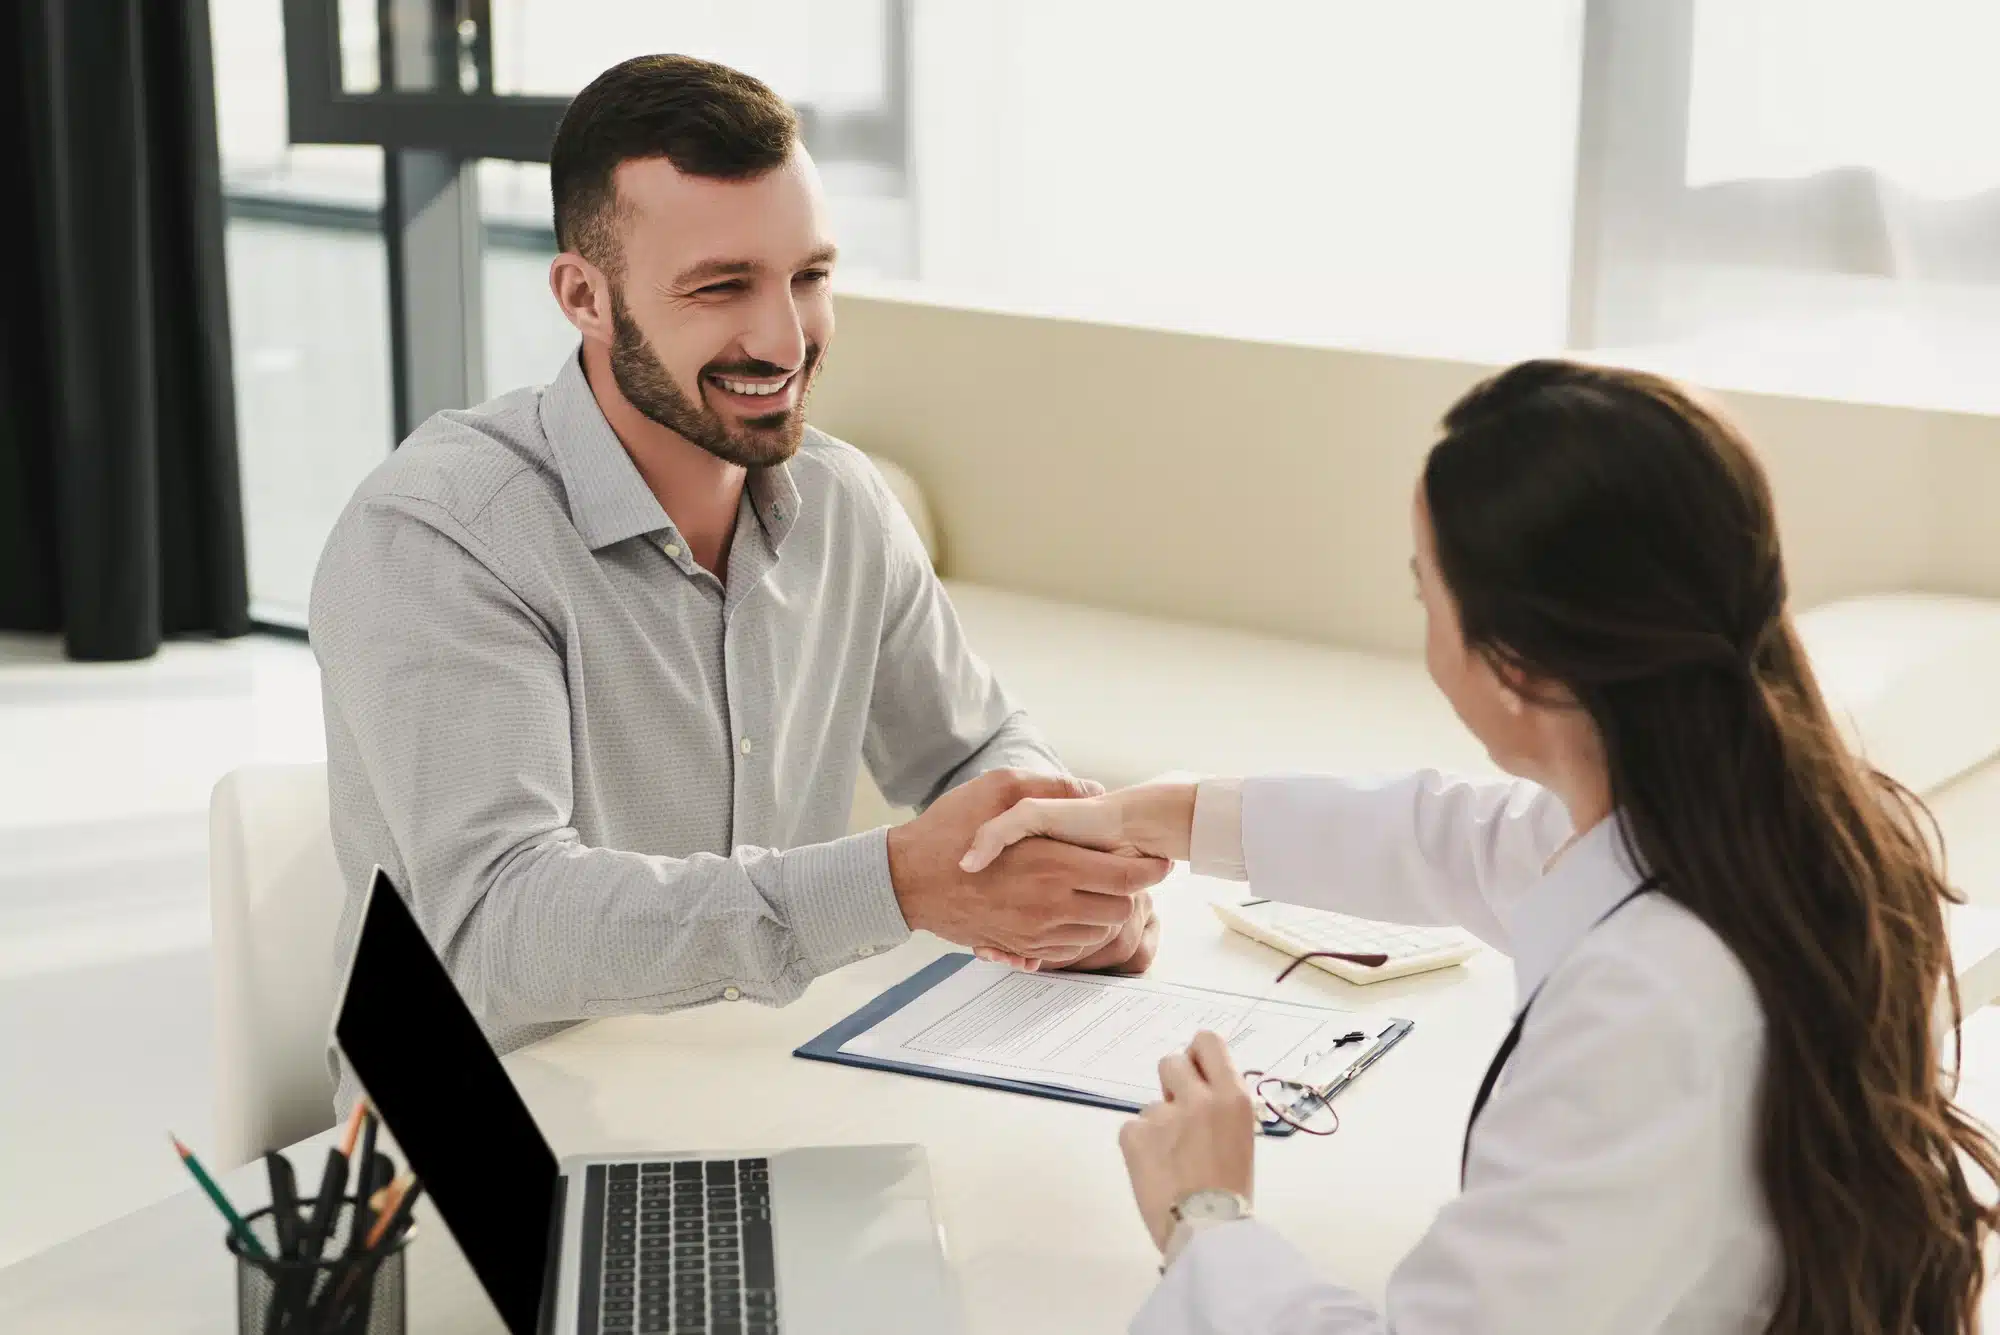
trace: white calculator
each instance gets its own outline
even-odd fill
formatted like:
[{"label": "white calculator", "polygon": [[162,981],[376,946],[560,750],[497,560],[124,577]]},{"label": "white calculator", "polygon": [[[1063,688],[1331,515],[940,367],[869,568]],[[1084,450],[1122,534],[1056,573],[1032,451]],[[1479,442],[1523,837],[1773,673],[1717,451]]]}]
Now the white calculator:
[{"label": "white calculator", "polygon": [[1350,983],[1369,984],[1460,964],[1479,949],[1478,940],[1460,929],[1406,926],[1260,899],[1237,903],[1216,902],[1213,909],[1227,926],[1295,958],[1319,950],[1361,955],[1379,954],[1387,957],[1383,965],[1371,966],[1335,959],[1316,958],[1308,962]]}]

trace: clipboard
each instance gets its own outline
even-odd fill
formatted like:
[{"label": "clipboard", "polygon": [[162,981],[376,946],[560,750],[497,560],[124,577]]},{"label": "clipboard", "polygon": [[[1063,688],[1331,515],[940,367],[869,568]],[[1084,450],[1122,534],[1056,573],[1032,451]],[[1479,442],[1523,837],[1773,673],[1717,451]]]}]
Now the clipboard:
[{"label": "clipboard", "polygon": [[[844,1043],[871,1029],[973,961],[974,957],[966,952],[942,956],[794,1050],[794,1057],[938,1080],[1131,1113],[1141,1111],[1142,1104],[1068,1086],[930,1066],[883,1057],[842,1051]],[[1414,1028],[1411,1020],[1395,1019],[1368,1048],[1360,1050],[1320,1089],[1321,1098],[1331,1100]],[[1260,1118],[1262,1133],[1273,1136],[1292,1136],[1296,1129],[1279,1118]]]}]

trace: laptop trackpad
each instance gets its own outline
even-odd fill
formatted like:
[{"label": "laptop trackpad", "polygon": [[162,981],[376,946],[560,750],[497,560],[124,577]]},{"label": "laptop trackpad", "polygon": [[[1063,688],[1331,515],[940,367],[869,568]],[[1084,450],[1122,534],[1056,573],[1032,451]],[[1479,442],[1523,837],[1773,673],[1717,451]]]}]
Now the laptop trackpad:
[{"label": "laptop trackpad", "polygon": [[889,1335],[908,1331],[935,1335],[963,1330],[963,1322],[933,1213],[926,1162],[920,1146],[805,1148],[771,1155],[773,1215],[781,1324],[787,1335]]}]

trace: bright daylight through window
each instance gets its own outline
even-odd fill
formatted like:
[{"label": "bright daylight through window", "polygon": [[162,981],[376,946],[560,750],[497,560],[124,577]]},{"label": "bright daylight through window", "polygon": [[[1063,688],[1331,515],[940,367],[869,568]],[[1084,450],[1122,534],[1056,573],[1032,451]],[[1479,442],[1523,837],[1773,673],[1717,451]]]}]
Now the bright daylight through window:
[{"label": "bright daylight through window", "polygon": [[[1567,348],[1733,385],[1978,409],[2000,404],[2000,201],[1999,9],[1970,0],[1519,0],[1438,0],[1422,6],[1279,0],[1224,7],[1187,0],[1138,7],[1114,0],[492,0],[487,30],[460,42],[458,80],[488,102],[568,96],[609,64],[646,50],[687,50],[758,74],[800,108],[828,187],[846,284],[934,299],[1239,336],[1497,360]],[[380,147],[290,144],[286,130],[284,31],[276,2],[212,0],[253,583],[264,616],[297,620],[315,552],[341,497],[394,440]],[[551,236],[546,165],[485,156],[472,170],[479,229],[476,378],[486,394],[546,379],[572,339],[545,290]],[[365,95],[383,87],[380,14],[411,0],[318,0],[336,9],[341,91]]]}]

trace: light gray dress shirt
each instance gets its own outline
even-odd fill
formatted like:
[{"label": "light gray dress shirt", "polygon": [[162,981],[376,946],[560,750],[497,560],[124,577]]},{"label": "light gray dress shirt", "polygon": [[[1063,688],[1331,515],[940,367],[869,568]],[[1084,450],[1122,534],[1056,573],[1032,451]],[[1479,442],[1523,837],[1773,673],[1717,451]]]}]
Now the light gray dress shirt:
[{"label": "light gray dress shirt", "polygon": [[1060,764],[973,652],[906,516],[862,453],[813,429],[791,462],[750,475],[722,581],[699,566],[602,415],[575,355],[551,384],[431,418],[362,484],[328,539],[311,592],[311,640],[322,669],[333,841],[350,893],[336,948],[347,959],[371,868],[387,868],[497,1048],[504,1052],[588,1017],[675,1009],[719,999],[789,1002],[817,975],[899,942],[908,932],[890,885],[884,830],[845,835],[860,763],[893,803],[920,806],[975,774],[1006,765],[1061,773]]}]

